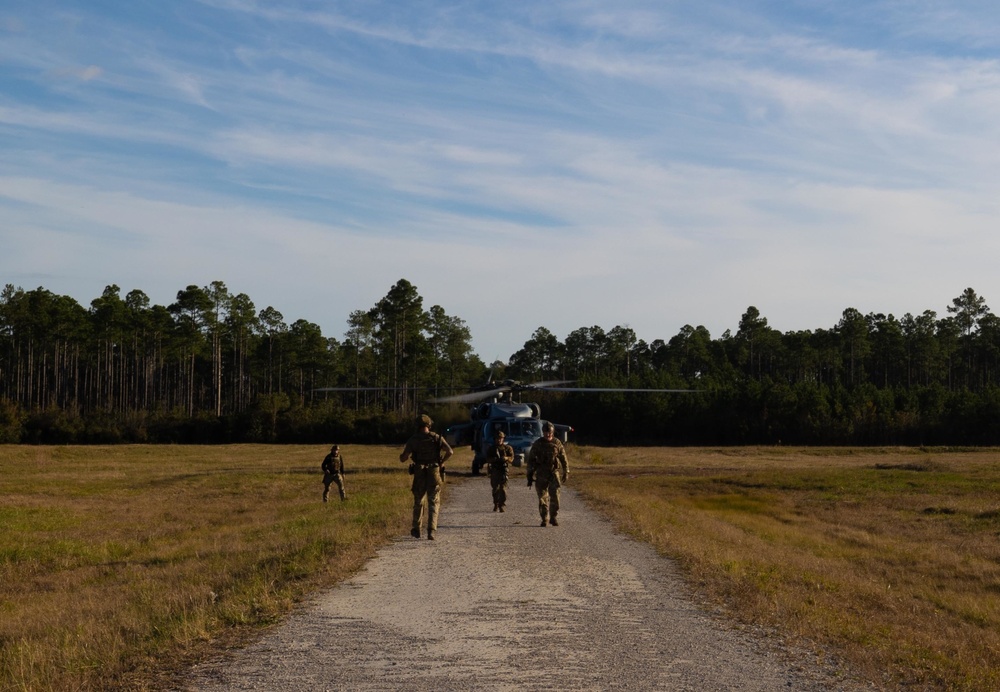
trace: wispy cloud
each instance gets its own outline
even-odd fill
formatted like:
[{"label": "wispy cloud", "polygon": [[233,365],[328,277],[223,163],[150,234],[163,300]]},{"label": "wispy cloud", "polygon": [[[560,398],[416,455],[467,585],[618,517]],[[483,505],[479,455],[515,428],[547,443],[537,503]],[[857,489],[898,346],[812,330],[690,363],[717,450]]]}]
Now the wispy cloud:
[{"label": "wispy cloud", "polygon": [[[5,245],[0,274],[44,278],[52,289],[95,297],[106,283],[148,289],[157,301],[188,284],[223,280],[259,302],[317,321],[336,336],[351,309],[366,308],[405,275],[432,301],[468,321],[486,358],[505,357],[543,323],[559,333],[588,324],[630,324],[644,339],[667,338],[686,322],[703,323],[716,333],[735,325],[747,304],[756,304],[778,329],[829,326],[848,305],[899,313],[932,307],[971,284],[988,297],[992,286],[1000,110],[1000,73],[995,34],[1000,10],[884,2],[765,7],[760,3],[555,2],[549,3],[260,3],[249,0],[206,0],[135,8],[126,14],[57,1],[51,12],[23,3],[0,17],[0,147],[0,238]],[[511,300],[483,307],[484,271],[509,290]]]}]

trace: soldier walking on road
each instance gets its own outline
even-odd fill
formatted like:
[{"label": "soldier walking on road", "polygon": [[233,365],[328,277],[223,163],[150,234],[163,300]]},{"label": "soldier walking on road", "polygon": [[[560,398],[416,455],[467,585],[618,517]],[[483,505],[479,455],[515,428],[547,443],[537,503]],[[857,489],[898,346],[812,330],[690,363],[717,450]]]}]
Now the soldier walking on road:
[{"label": "soldier walking on road", "polygon": [[413,519],[411,534],[414,538],[420,538],[423,509],[426,503],[427,509],[427,539],[434,540],[437,527],[441,489],[445,474],[444,464],[454,452],[441,435],[431,432],[432,421],[428,415],[422,415],[417,420],[417,432],[408,440],[400,457],[400,462],[404,463],[412,457],[410,471],[413,475],[412,490],[414,496]]},{"label": "soldier walking on road", "polygon": [[487,454],[487,461],[493,499],[493,511],[504,512],[507,495],[506,491],[508,480],[508,467],[513,462],[514,456],[513,448],[505,442],[505,432],[498,430],[495,434],[495,443],[489,447]]},{"label": "soldier walking on road", "polygon": [[543,425],[543,436],[534,442],[527,455],[527,483],[530,488],[534,482],[539,500],[539,508],[542,528],[550,523],[554,526],[558,525],[557,516],[559,508],[559,488],[567,481],[569,472],[567,457],[562,443],[554,437],[555,428],[551,422],[546,421]]},{"label": "soldier walking on road", "polygon": [[322,498],[324,503],[328,501],[331,483],[336,483],[341,500],[346,500],[346,495],[343,476],[344,474],[344,461],[342,455],[340,454],[338,445],[333,445],[330,452],[324,459],[321,466],[324,473],[324,489]]}]

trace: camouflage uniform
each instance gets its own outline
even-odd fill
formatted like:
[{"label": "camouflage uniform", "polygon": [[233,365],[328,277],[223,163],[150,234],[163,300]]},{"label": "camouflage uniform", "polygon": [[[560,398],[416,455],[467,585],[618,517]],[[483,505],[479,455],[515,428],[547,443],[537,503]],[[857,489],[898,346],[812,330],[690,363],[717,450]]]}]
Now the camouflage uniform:
[{"label": "camouflage uniform", "polygon": [[508,467],[513,462],[514,456],[513,448],[504,442],[505,433],[497,431],[495,443],[488,448],[487,455],[487,460],[493,499],[493,511],[504,512],[507,495],[506,491],[508,479]]},{"label": "camouflage uniform", "polygon": [[567,457],[562,443],[554,437],[554,430],[549,422],[543,426],[544,436],[534,442],[527,455],[527,474],[529,487],[534,482],[539,500],[539,511],[543,528],[548,523],[558,525],[557,518],[560,497],[559,488],[567,481],[569,470]]},{"label": "camouflage uniform", "polygon": [[329,497],[330,487],[332,483],[336,483],[341,500],[346,500],[346,495],[343,477],[344,471],[344,464],[343,457],[339,454],[339,446],[335,445],[331,448],[331,452],[324,458],[321,467],[324,473],[323,484],[324,482],[323,502],[327,502]]},{"label": "camouflage uniform", "polygon": [[427,415],[420,417],[417,422],[418,430],[407,442],[399,460],[404,463],[412,457],[411,471],[413,475],[412,490],[414,497],[413,517],[411,535],[419,539],[424,504],[428,507],[427,538],[433,540],[437,527],[441,489],[444,478],[444,463],[454,452],[442,436],[429,430],[432,423]]}]

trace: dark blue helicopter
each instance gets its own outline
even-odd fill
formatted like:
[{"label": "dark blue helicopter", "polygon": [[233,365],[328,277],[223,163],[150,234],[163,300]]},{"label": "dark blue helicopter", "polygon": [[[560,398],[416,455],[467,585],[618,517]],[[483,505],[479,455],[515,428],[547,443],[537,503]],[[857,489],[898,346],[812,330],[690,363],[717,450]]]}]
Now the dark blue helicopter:
[{"label": "dark blue helicopter", "polygon": [[[429,399],[428,403],[436,404],[453,403],[473,404],[470,410],[471,422],[450,426],[443,432],[449,444],[455,447],[470,445],[473,451],[472,474],[479,474],[481,469],[487,462],[487,453],[499,430],[505,433],[505,442],[513,447],[515,455],[514,466],[521,466],[530,447],[542,434],[543,420],[540,407],[537,403],[522,403],[514,401],[514,395],[525,391],[578,392],[690,392],[695,390],[662,389],[578,388],[564,387],[573,382],[568,380],[546,381],[527,384],[511,380],[507,380],[499,384],[491,383],[476,391],[465,394]],[[565,443],[574,430],[572,426],[553,422],[556,437]]]}]

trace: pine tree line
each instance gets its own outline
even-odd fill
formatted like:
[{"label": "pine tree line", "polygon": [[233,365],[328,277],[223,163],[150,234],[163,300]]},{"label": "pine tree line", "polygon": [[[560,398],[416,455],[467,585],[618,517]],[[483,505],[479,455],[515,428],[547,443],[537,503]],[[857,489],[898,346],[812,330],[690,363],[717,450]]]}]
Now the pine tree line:
[{"label": "pine tree line", "polygon": [[323,335],[319,326],[301,318],[287,325],[282,314],[271,306],[258,311],[247,294],[232,294],[223,282],[184,288],[170,306],[153,305],[140,289],[121,297],[120,287],[111,284],[87,309],[71,298],[39,288],[30,292],[7,284],[0,296],[0,441],[58,442],[282,440],[328,438],[331,428],[348,435],[358,420],[364,420],[374,436],[390,434],[400,417],[411,416],[429,394],[467,383],[472,371],[479,378],[486,367],[471,350],[471,335],[463,320],[448,315],[439,305],[426,310],[415,286],[401,279],[376,306],[351,313],[343,341]]},{"label": "pine tree line", "polygon": [[[578,386],[694,389],[692,394],[615,393],[539,395],[545,417],[574,425],[581,441],[600,443],[751,444],[1000,444],[1000,321],[971,287],[952,301],[943,317],[930,310],[901,317],[846,309],[836,326],[780,333],[751,305],[736,328],[714,339],[704,327],[685,326],[669,340],[643,341],[628,327],[583,327],[560,340],[543,325],[505,362],[485,365],[471,348],[471,333],[463,320],[434,305],[427,311],[415,286],[401,278],[373,308],[351,312],[343,339],[325,336],[317,325],[302,319],[289,324],[273,306],[258,310],[248,295],[231,293],[223,282],[186,287],[169,306],[152,305],[142,290],[122,294],[113,284],[87,307],[41,288],[29,292],[8,284],[0,295],[0,442],[396,441],[428,397],[463,391],[484,381],[488,369],[494,379],[573,380]],[[462,420],[465,412],[459,407],[437,412],[442,422]]]},{"label": "pine tree line", "polygon": [[1000,320],[971,287],[949,304],[945,317],[931,310],[899,318],[879,313],[864,314],[850,307],[834,327],[779,333],[753,305],[743,314],[737,329],[714,340],[705,328],[686,326],[670,340],[645,343],[627,328],[617,327],[606,333],[599,327],[578,329],[561,342],[543,327],[510,360],[509,369],[525,379],[569,379],[592,386],[689,387],[701,391],[688,395],[603,394],[595,403],[593,395],[568,394],[551,400],[545,415],[566,417],[587,440],[617,443],[731,444],[1000,445]]}]

